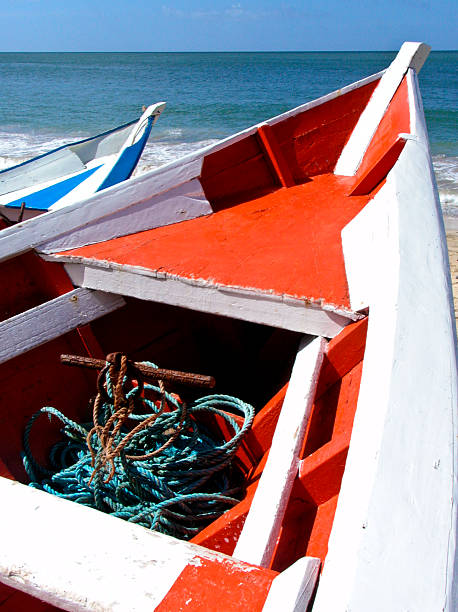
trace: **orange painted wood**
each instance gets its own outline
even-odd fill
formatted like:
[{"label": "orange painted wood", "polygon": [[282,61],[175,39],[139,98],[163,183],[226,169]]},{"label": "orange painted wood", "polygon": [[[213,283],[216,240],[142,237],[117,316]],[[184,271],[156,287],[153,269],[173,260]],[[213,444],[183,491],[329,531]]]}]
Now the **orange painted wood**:
[{"label": "orange painted wood", "polygon": [[299,183],[305,181],[309,177],[333,171],[345,143],[348,139],[379,80],[377,80],[347,93],[314,108],[285,120],[272,126],[275,137],[290,168],[295,182]]},{"label": "orange painted wood", "polygon": [[[332,171],[343,147],[378,82],[374,81],[318,106],[283,120],[271,127],[272,140],[276,141],[275,150],[285,163],[281,165],[292,178],[292,184],[307,182],[308,177]],[[268,193],[278,188],[278,182],[272,175],[272,165],[264,156],[264,147],[255,135],[251,135],[204,157],[200,180],[206,196],[215,211]]]},{"label": "orange painted wood", "polygon": [[247,433],[246,444],[249,448],[252,454],[259,460],[270,447],[278,418],[280,411],[282,407],[288,385],[286,384],[280,390],[255,417],[251,430]]},{"label": "orange painted wood", "polygon": [[261,146],[271,165],[276,178],[282,187],[292,187],[295,183],[291,171],[284,158],[280,148],[270,125],[266,124],[259,126],[257,132],[261,145]]},{"label": "orange painted wood", "polygon": [[0,320],[5,320],[28,309],[38,305],[46,300],[46,295],[40,286],[38,278],[30,273],[30,267],[33,263],[34,258],[34,254],[29,253],[4,262],[0,266],[0,284],[1,288],[0,295]]},{"label": "orange painted wood", "polygon": [[254,493],[254,491],[248,493],[237,505],[230,509],[192,538],[191,542],[205,547],[209,549],[229,555],[232,555],[248,514]]},{"label": "orange painted wood", "polygon": [[0,320],[4,320],[65,293],[74,288],[62,264],[43,261],[39,256],[32,252],[28,252],[15,258],[0,263],[0,285],[2,289],[0,293]]},{"label": "orange painted wood", "polygon": [[7,467],[5,463],[0,459],[0,477],[7,478],[12,480],[16,480],[15,479],[13,475]]},{"label": "orange painted wood", "polygon": [[[328,365],[320,374],[322,394],[315,401],[310,425],[306,434],[305,449],[302,455],[307,457],[301,461],[298,477],[294,484],[272,565],[273,570],[281,571],[306,553],[308,545],[323,555],[319,558],[324,559],[336,503],[327,503],[338,495],[345,464],[359,389],[367,328],[367,319],[348,326],[328,344]],[[231,555],[243,525],[256,489],[258,479],[264,467],[279,411],[282,405],[287,386],[286,384],[256,416],[253,430],[247,440],[247,445],[257,444],[257,450],[266,448],[263,457],[250,479],[244,499],[197,535],[193,542]]]},{"label": "orange painted wood", "polygon": [[340,379],[328,388],[315,402],[312,412],[308,430],[306,436],[302,457],[306,457],[334,438],[344,433],[350,438],[362,371],[362,361],[356,365]]},{"label": "orange painted wood", "polygon": [[355,184],[352,188],[350,195],[363,195],[368,194],[376,188],[379,184],[387,175],[398,159],[406,143],[406,139],[402,137],[398,137],[395,141],[374,163],[367,171],[357,178]]},{"label": "orange painted wood", "polygon": [[357,174],[358,178],[362,177],[376,165],[377,161],[381,159],[386,152],[394,145],[400,133],[410,133],[410,116],[407,83],[406,77],[404,77],[389,105],[375,133],[358,169]]},{"label": "orange painted wood", "polygon": [[86,352],[88,356],[93,358],[104,359],[107,353],[104,353],[90,325],[89,324],[81,326],[77,328],[77,332],[80,338]]},{"label": "orange painted wood", "polygon": [[320,300],[337,306],[350,307],[340,234],[341,230],[367,203],[368,196],[347,197],[349,186],[354,179],[327,174],[318,176],[306,183],[272,193],[211,215],[68,251],[64,255],[114,262],[132,266],[138,266],[189,279],[196,278],[217,284],[247,288],[278,295],[286,295],[306,300]]},{"label": "orange painted wood", "polygon": [[206,197],[215,211],[242,202],[248,198],[256,197],[267,192],[271,192],[277,188],[277,184],[272,174],[269,162],[265,157],[257,136],[252,135],[204,157],[200,179]]},{"label": "orange painted wood", "polygon": [[304,555],[315,556],[321,559],[325,559],[327,554],[329,537],[332,527],[338,500],[338,495],[336,495],[319,506],[318,506],[308,544],[307,548],[305,550]]},{"label": "orange painted wood", "polygon": [[317,389],[316,398],[318,398],[331,386],[340,379],[352,368],[363,359],[364,355],[366,340],[368,321],[368,316],[363,319],[348,325],[334,338],[330,340],[327,351],[324,358]]},{"label": "orange painted wood", "polygon": [[[0,415],[0,465],[5,466],[6,476],[24,480],[25,476],[21,460],[22,436],[25,424],[31,415],[45,405],[53,405],[72,418],[78,417],[80,421],[88,415],[81,413],[81,406],[87,406],[87,399],[94,386],[95,374],[86,372],[73,373],[65,372],[66,367],[59,364],[60,352],[85,352],[81,338],[88,335],[88,330],[76,330],[0,365],[0,386],[2,397],[2,406],[11,406],[14,410],[4,410]],[[45,261],[32,252],[0,263],[0,279],[3,286],[9,289],[0,292],[0,318],[5,319],[73,290],[73,286],[62,265]],[[36,431],[38,438],[37,455],[44,459],[46,450],[54,437],[58,436],[59,426],[57,422],[50,426],[43,417],[43,423],[37,423]]]},{"label": "orange painted wood", "polygon": [[189,612],[199,611],[212,612],[237,612],[241,610],[246,610],[252,612],[261,611],[267,597],[268,591],[273,580],[278,574],[272,571],[258,568],[254,566],[239,566],[230,560],[213,562],[203,558],[197,558],[193,564],[187,565],[159,606],[155,607],[155,612],[168,612],[182,610]]},{"label": "orange painted wood", "polygon": [[[30,416],[44,406],[53,406],[70,418],[84,423],[89,416],[87,413],[88,399],[94,393],[96,373],[67,367],[59,364],[60,353],[85,351],[76,332],[72,332],[55,340],[17,357],[0,365],[0,387],[2,394],[2,406],[13,406],[15,410],[3,410],[0,416],[0,457],[15,478],[22,481],[26,479],[21,459],[22,439],[24,428]],[[60,438],[60,422],[56,419],[48,420],[45,416],[36,422],[31,440],[33,449],[39,461],[45,461],[51,444]]]},{"label": "orange painted wood", "polygon": [[339,493],[342,478],[349,446],[349,439],[347,435],[335,435],[331,441],[325,444],[313,453],[300,462],[298,478],[303,488],[306,492],[306,497],[317,506],[318,506]]},{"label": "orange painted wood", "polygon": [[304,555],[318,556],[324,562],[327,552],[327,546],[344,471],[360,384],[367,327],[367,319],[348,326],[328,344],[327,366],[322,368],[320,376],[320,396],[316,398],[307,432],[298,475],[293,487],[272,563],[272,568],[280,572]]}]

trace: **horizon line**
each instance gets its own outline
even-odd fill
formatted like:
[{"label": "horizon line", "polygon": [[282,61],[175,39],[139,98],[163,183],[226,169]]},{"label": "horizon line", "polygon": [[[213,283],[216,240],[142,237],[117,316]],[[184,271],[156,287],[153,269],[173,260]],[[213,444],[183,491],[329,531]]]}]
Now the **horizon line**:
[{"label": "horizon line", "polygon": [[[125,50],[121,51],[117,50],[81,50],[77,51],[73,50],[42,50],[38,51],[22,50],[0,50],[0,53],[113,53],[142,53],[146,54],[151,53],[216,53],[397,53],[399,48],[393,49],[354,50],[356,49],[338,50],[258,50],[186,50],[175,51],[153,50],[148,51],[130,50]],[[436,48],[431,50],[431,53],[438,52],[457,52],[458,48],[454,49]]]}]

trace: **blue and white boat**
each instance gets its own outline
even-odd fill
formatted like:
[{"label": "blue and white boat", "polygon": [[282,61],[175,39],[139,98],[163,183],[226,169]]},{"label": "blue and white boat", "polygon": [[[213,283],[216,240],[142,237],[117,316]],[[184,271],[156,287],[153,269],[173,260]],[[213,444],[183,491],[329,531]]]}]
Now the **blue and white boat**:
[{"label": "blue and white boat", "polygon": [[165,107],[164,101],[147,107],[140,118],[93,137],[65,145],[0,172],[0,212],[2,217],[12,221],[24,220],[87,198],[97,192],[128,179],[132,174],[140,158],[153,126]]}]

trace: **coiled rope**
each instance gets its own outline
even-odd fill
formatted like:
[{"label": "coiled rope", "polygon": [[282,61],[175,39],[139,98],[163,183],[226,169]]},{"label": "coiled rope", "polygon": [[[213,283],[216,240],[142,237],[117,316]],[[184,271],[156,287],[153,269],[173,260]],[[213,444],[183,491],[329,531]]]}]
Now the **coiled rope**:
[{"label": "coiled rope", "polygon": [[[254,408],[238,399],[225,395],[211,395],[198,399],[188,406],[177,396],[166,392],[161,381],[158,386],[145,383],[139,370],[122,354],[116,363],[107,363],[98,377],[98,393],[93,404],[93,422],[88,424],[77,424],[53,407],[44,407],[32,416],[25,429],[23,461],[31,486],[161,532],[187,540],[237,502],[244,491],[234,467],[234,455],[253,422]],[[30,434],[36,420],[43,414],[58,418],[63,424],[62,432],[65,438],[53,446],[49,454],[50,470],[39,464],[33,456],[30,446]],[[199,415],[206,412],[223,418],[234,432],[230,440],[215,440],[203,425]],[[228,412],[242,412],[244,420],[241,428]]]}]

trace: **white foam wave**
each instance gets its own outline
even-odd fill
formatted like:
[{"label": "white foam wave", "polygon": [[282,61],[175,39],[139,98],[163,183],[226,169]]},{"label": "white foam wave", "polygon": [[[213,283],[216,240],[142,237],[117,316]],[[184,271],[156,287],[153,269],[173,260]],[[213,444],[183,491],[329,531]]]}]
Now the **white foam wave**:
[{"label": "white foam wave", "polygon": [[433,164],[442,208],[445,215],[454,217],[458,217],[458,158],[444,155],[437,155],[433,157]]},{"label": "white foam wave", "polygon": [[175,160],[189,153],[193,152],[217,142],[216,138],[194,142],[179,142],[175,143],[169,142],[157,142],[153,141],[148,143],[138,164],[135,175],[139,175]]},{"label": "white foam wave", "polygon": [[7,168],[19,164],[32,158],[69,143],[81,139],[75,136],[59,137],[48,134],[9,132],[0,131],[0,169]]}]

